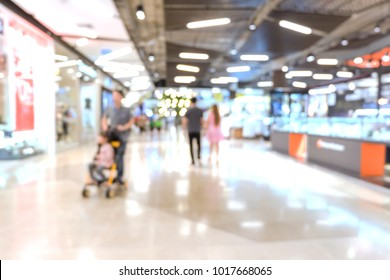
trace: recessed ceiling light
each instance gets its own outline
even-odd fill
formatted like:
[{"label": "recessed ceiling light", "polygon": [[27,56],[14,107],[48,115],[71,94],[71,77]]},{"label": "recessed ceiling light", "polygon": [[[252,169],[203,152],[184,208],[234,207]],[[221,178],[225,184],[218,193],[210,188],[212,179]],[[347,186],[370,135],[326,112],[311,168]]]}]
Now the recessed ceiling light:
[{"label": "recessed ceiling light", "polygon": [[313,77],[313,79],[318,80],[331,80],[333,79],[333,75],[331,74],[314,74]]},{"label": "recessed ceiling light", "polygon": [[88,38],[81,38],[76,41],[76,46],[81,47],[86,46],[89,42]]},{"label": "recessed ceiling light", "polygon": [[274,84],[273,81],[261,81],[257,83],[257,86],[260,87],[273,87]]},{"label": "recessed ceiling light", "polygon": [[327,58],[320,58],[322,59],[318,59],[317,62],[318,65],[336,65],[338,64],[338,60],[337,59]]},{"label": "recessed ceiling light", "polygon": [[378,24],[377,24],[374,29],[375,34],[376,33],[380,33],[381,31],[381,26]]},{"label": "recessed ceiling light", "polygon": [[352,78],[354,76],[353,72],[347,71],[339,71],[335,74],[339,77],[342,78]]},{"label": "recessed ceiling light", "polygon": [[360,64],[363,63],[363,58],[361,57],[357,57],[354,59],[354,63],[356,64]]},{"label": "recessed ceiling light", "polygon": [[348,89],[352,91],[353,91],[357,88],[356,87],[355,83],[352,82],[348,84]]},{"label": "recessed ceiling light", "polygon": [[349,43],[350,42],[346,39],[342,39],[341,41],[341,45],[343,46],[347,46]]},{"label": "recessed ceiling light", "polygon": [[186,65],[182,64],[178,64],[176,67],[177,70],[191,72],[198,73],[200,70],[200,68],[195,66]]},{"label": "recessed ceiling light", "polygon": [[306,61],[309,63],[313,62],[315,59],[315,55],[314,54],[310,54],[306,57]]},{"label": "recessed ceiling light", "polygon": [[248,54],[246,55],[241,55],[240,58],[241,60],[246,61],[267,61],[269,60],[269,56],[267,55],[262,55],[260,54],[256,55],[252,55]]},{"label": "recessed ceiling light", "polygon": [[303,82],[298,81],[294,81],[292,84],[293,87],[299,88],[303,88],[303,89],[307,88],[307,84]]},{"label": "recessed ceiling light", "polygon": [[382,56],[382,61],[385,62],[389,62],[390,61],[390,57],[388,53],[386,53],[386,54]]},{"label": "recessed ceiling light", "polygon": [[231,66],[233,67],[229,67],[225,70],[229,73],[243,72],[247,72],[251,70],[252,69],[248,66]]},{"label": "recessed ceiling light", "polygon": [[191,83],[195,81],[196,81],[196,77],[194,76],[177,76],[174,78],[174,82],[177,83]]},{"label": "recessed ceiling light", "polygon": [[292,30],[297,32],[302,33],[307,35],[312,33],[312,29],[308,27],[294,23],[289,21],[283,20],[282,19],[279,23],[280,26],[284,28]]},{"label": "recessed ceiling light", "polygon": [[151,62],[155,61],[155,57],[154,54],[150,54],[148,57],[148,60]]},{"label": "recessed ceiling light", "polygon": [[289,67],[288,66],[284,66],[280,69],[285,73],[289,71]]},{"label": "recessed ceiling light", "polygon": [[142,5],[138,5],[137,8],[136,15],[137,19],[142,21],[143,20],[146,18],[145,11],[144,13],[143,7]]},{"label": "recessed ceiling light", "polygon": [[201,60],[205,60],[209,59],[209,55],[204,53],[193,53],[183,52],[179,54],[179,57],[183,59],[192,59]]},{"label": "recessed ceiling light", "polygon": [[231,20],[228,18],[217,18],[219,19],[215,19],[199,21],[191,22],[186,25],[188,27],[186,28],[192,29],[208,27],[224,25],[231,23]]},{"label": "recessed ceiling light", "polygon": [[251,24],[250,26],[249,24],[249,29],[252,31],[256,30],[256,25],[255,24]]},{"label": "recessed ceiling light", "polygon": [[231,55],[235,55],[239,52],[235,49],[233,49],[230,51]]}]

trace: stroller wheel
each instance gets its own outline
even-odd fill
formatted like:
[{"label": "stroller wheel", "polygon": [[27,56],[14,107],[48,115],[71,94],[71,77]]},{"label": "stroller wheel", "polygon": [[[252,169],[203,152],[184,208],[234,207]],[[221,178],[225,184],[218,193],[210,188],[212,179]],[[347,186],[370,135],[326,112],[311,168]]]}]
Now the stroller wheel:
[{"label": "stroller wheel", "polygon": [[113,198],[115,195],[115,191],[113,189],[109,188],[106,190],[106,198]]},{"label": "stroller wheel", "polygon": [[88,198],[90,195],[90,191],[86,188],[84,188],[82,192],[82,196],[85,198]]}]

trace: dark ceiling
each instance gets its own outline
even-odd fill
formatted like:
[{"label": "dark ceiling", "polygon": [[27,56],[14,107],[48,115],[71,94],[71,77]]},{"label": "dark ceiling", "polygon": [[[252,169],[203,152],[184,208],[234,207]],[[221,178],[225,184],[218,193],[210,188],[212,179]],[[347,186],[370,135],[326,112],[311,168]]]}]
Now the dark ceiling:
[{"label": "dark ceiling", "polygon": [[[165,61],[166,72],[160,74],[166,86],[182,86],[205,87],[214,86],[210,83],[210,79],[225,76],[231,76],[239,78],[240,84],[244,86],[255,86],[259,80],[266,76],[271,77],[273,72],[280,69],[284,65],[301,69],[306,67],[314,71],[335,73],[338,67],[326,67],[318,66],[315,62],[306,64],[305,59],[308,54],[314,52],[317,57],[332,57],[337,54],[340,62],[338,66],[342,66],[344,61],[354,57],[348,56],[348,52],[355,54],[377,51],[386,46],[386,38],[390,37],[390,20],[386,11],[390,10],[390,0],[228,0],[163,0],[164,34],[157,34],[159,40],[163,38],[165,48],[163,57],[155,59]],[[228,17],[233,22],[224,26],[195,29],[187,29],[186,24],[190,22],[217,18]],[[306,35],[279,27],[279,20],[286,20],[312,28],[313,34]],[[179,52],[200,52],[209,54],[210,58],[206,61],[188,60],[179,58]],[[246,62],[240,60],[240,54],[265,54],[270,57],[270,61],[264,62]],[[251,71],[243,73],[226,73],[226,67],[245,65],[251,66]],[[175,76],[196,76],[196,81],[188,85],[184,84],[177,84],[173,81]],[[200,68],[200,73],[193,73],[176,70],[178,63],[196,66]],[[156,14],[154,3],[161,0],[142,0],[147,14]],[[153,18],[148,18],[146,23],[136,23],[140,26],[152,26],[157,20]],[[345,38],[350,40],[349,46],[340,47],[340,41]],[[248,26],[252,23],[256,23],[257,29],[251,32]],[[382,25],[381,32],[377,33],[373,31],[376,25]],[[149,68],[153,69],[153,62],[145,61]],[[133,28],[134,33],[143,28]],[[317,81],[306,80],[311,85]],[[148,38],[154,35],[148,34],[142,37]],[[145,53],[151,52],[145,49]]]}]

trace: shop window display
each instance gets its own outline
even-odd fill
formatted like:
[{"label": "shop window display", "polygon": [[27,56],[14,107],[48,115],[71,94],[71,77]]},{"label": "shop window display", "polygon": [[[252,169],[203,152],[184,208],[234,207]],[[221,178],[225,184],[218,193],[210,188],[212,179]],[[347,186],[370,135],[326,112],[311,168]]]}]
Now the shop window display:
[{"label": "shop window display", "polygon": [[52,39],[14,14],[0,6],[0,13],[2,17],[0,21],[0,160],[17,159],[22,159],[39,153],[51,151],[52,145],[50,141],[54,135],[50,122],[45,114],[50,111],[45,106],[52,106],[51,99],[47,97],[51,92],[52,81],[48,76],[53,65],[52,55],[53,51]]},{"label": "shop window display", "polygon": [[68,67],[59,68],[57,74],[56,108],[55,116],[56,124],[56,132],[57,150],[68,147],[68,145],[73,145],[79,143],[79,132],[78,115],[79,89],[79,80],[77,76],[77,67],[72,66]]}]

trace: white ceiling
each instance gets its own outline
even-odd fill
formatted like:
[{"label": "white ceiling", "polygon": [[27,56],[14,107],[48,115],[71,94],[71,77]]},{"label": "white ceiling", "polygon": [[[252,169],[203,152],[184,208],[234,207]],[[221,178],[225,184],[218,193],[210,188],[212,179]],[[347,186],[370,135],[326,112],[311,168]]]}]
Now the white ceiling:
[{"label": "white ceiling", "polygon": [[[131,47],[133,52],[125,56],[118,58],[113,61],[137,65],[144,65],[129,37],[116,8],[112,0],[33,0],[13,0],[16,4],[29,13],[54,33],[59,36],[86,56],[94,61],[102,54],[102,50],[109,50],[114,51],[119,49]],[[76,39],[90,36],[88,44],[82,47],[76,47]],[[146,71],[141,71],[139,75],[143,76],[148,75]],[[120,79],[123,81],[132,81],[129,77],[128,79]],[[94,34],[98,35],[96,39],[91,38]]]}]

